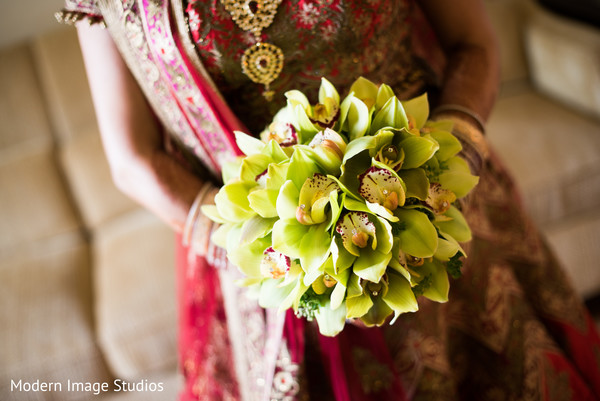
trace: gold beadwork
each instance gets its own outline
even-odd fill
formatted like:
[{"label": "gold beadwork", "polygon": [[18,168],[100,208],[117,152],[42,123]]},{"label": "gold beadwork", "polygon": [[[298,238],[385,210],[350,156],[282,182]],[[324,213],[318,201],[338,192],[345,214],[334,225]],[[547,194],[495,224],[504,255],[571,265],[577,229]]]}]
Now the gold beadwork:
[{"label": "gold beadwork", "polygon": [[270,26],[274,19],[278,7],[282,0],[220,0],[225,8],[231,16],[233,20],[240,28],[253,34],[258,43],[245,50],[241,61],[243,73],[250,78],[253,82],[266,86],[263,95],[268,101],[272,100],[274,92],[270,90],[270,85],[279,75],[283,67],[284,61],[283,51],[278,47],[272,44],[262,42],[261,37],[262,30]]}]

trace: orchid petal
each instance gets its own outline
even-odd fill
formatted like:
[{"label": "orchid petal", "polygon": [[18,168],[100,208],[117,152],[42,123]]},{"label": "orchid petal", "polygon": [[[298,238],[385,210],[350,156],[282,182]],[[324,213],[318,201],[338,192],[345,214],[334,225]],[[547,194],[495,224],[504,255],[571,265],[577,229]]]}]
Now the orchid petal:
[{"label": "orchid petal", "polygon": [[349,126],[349,136],[350,140],[362,137],[368,131],[370,123],[370,115],[368,107],[359,99],[353,96],[348,107],[347,121]]},{"label": "orchid petal", "polygon": [[264,218],[270,218],[277,217],[276,203],[278,196],[278,190],[266,189],[259,189],[249,193],[248,198],[250,208]]},{"label": "orchid petal", "polygon": [[319,330],[322,335],[332,337],[340,333],[344,329],[346,314],[346,309],[343,305],[335,309],[330,307],[330,302],[328,299],[325,304],[316,311],[315,315],[319,328]]},{"label": "orchid petal", "polygon": [[451,220],[445,221],[435,221],[435,225],[442,231],[447,234],[453,237],[456,241],[461,242],[466,242],[471,240],[472,236],[469,226],[461,212],[456,208],[456,207],[452,206],[450,208],[444,215],[451,218]]},{"label": "orchid petal", "polygon": [[375,110],[379,110],[385,106],[385,105],[389,100],[391,98],[395,97],[395,95],[392,89],[389,85],[385,84],[383,84],[379,86],[376,99]]},{"label": "orchid petal", "polygon": [[435,141],[437,141],[440,147],[435,156],[441,161],[445,161],[458,154],[462,150],[462,146],[460,142],[454,135],[447,131],[435,130],[429,132],[431,136]]},{"label": "orchid petal", "polygon": [[476,186],[479,181],[479,177],[472,175],[466,161],[457,156],[447,160],[448,170],[439,175],[439,182],[444,188],[454,192],[458,199],[465,196]]},{"label": "orchid petal", "polygon": [[367,79],[363,77],[359,77],[352,85],[349,91],[354,93],[355,97],[359,99],[366,105],[369,110],[375,105],[378,92],[378,87],[374,83]]},{"label": "orchid petal", "polygon": [[321,83],[318,96],[319,98],[319,103],[325,104],[325,99],[329,98],[333,99],[335,103],[339,105],[340,97],[335,87],[325,78],[321,78]]},{"label": "orchid petal", "polygon": [[239,131],[234,131],[236,141],[237,145],[244,154],[248,156],[261,153],[266,146],[265,142],[255,138],[243,132]]},{"label": "orchid petal", "polygon": [[288,256],[293,259],[299,259],[301,255],[300,246],[302,240],[307,234],[310,226],[305,226],[298,223],[295,219],[291,220],[279,220],[274,224],[272,232],[272,245],[274,249]]},{"label": "orchid petal", "polygon": [[408,312],[415,312],[419,309],[417,301],[412,290],[409,282],[402,276],[395,274],[388,274],[388,292],[382,297],[384,302],[394,311],[396,315]]},{"label": "orchid petal", "polygon": [[215,196],[215,203],[220,216],[227,221],[236,222],[243,221],[253,216],[256,213],[250,208],[248,198],[250,189],[256,186],[256,182],[248,182],[238,181],[223,186]]},{"label": "orchid petal", "polygon": [[296,212],[298,205],[299,191],[295,184],[291,180],[287,180],[281,187],[276,201],[276,209],[277,213],[282,220],[287,220],[296,219]]},{"label": "orchid petal", "polygon": [[402,167],[404,169],[410,169],[419,167],[434,156],[440,145],[431,138],[413,136],[403,140],[398,146],[403,149],[405,153],[405,158]]},{"label": "orchid petal", "polygon": [[293,181],[297,188],[302,188],[307,178],[311,177],[316,173],[320,173],[320,171],[314,160],[310,157],[310,153],[306,149],[298,147],[294,152],[291,158],[287,174],[287,179]]},{"label": "orchid petal", "polygon": [[410,169],[400,170],[398,173],[399,176],[406,185],[406,197],[413,197],[423,201],[427,199],[428,196],[430,183],[424,170],[420,168]]},{"label": "orchid petal", "polygon": [[386,253],[370,250],[363,250],[359,258],[358,257],[353,266],[354,274],[365,280],[373,282],[379,282],[385,273],[388,263],[392,257],[391,253]]},{"label": "orchid petal", "polygon": [[212,221],[217,223],[219,224],[223,224],[227,222],[226,220],[222,218],[218,211],[217,207],[214,205],[203,205],[201,208],[202,213]]},{"label": "orchid petal", "polygon": [[365,293],[359,296],[346,299],[346,318],[351,319],[355,318],[359,318],[366,314],[370,310],[373,305],[373,302],[369,294]]},{"label": "orchid petal", "polygon": [[435,302],[448,302],[448,297],[450,284],[449,281],[445,266],[440,262],[435,260],[432,262],[425,262],[420,268],[420,270],[425,276],[430,275],[432,282],[430,286],[424,291],[423,296]]},{"label": "orchid petal", "polygon": [[245,245],[265,236],[270,233],[274,224],[277,219],[266,219],[261,217],[257,215],[255,215],[247,220],[242,224],[242,228],[240,238],[240,245]]},{"label": "orchid petal", "polygon": [[427,258],[432,256],[437,248],[437,232],[434,226],[429,220],[427,215],[416,210],[404,209],[398,209],[395,213],[399,218],[401,223],[406,227],[399,232],[397,237],[400,241],[401,249],[405,252],[416,257],[423,258]]},{"label": "orchid petal", "polygon": [[386,103],[376,114],[371,125],[371,132],[375,132],[382,128],[388,127],[397,128],[404,128],[408,129],[408,120],[404,110],[400,102],[396,97],[391,97]]},{"label": "orchid petal", "polygon": [[425,124],[427,120],[429,113],[429,105],[427,95],[426,93],[422,94],[422,95],[406,101],[402,101],[402,105],[408,117],[414,119],[415,124],[414,128],[421,129]]}]

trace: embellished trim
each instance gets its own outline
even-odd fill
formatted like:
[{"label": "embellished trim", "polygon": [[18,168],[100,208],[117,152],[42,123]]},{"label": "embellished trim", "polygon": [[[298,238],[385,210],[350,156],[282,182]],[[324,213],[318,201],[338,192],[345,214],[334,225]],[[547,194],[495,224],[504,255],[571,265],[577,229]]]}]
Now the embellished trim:
[{"label": "embellished trim", "polygon": [[[133,0],[114,1],[110,0],[98,0],[98,7],[111,34],[125,61],[141,88],[152,107],[170,136],[184,152],[193,154],[194,158],[201,160],[214,176],[218,177],[219,173],[210,162],[209,157],[187,121],[185,116],[174,100],[169,88],[163,80],[150,51],[145,34],[137,2]],[[195,170],[201,170],[201,166],[195,165]],[[187,161],[193,159],[186,156]]]},{"label": "embellished trim", "polygon": [[80,21],[86,21],[90,25],[101,25],[102,27],[106,27],[105,23],[102,16],[96,15],[92,15],[85,12],[76,11],[72,11],[65,9],[62,10],[54,14],[57,21],[62,24],[69,25],[74,25]]}]

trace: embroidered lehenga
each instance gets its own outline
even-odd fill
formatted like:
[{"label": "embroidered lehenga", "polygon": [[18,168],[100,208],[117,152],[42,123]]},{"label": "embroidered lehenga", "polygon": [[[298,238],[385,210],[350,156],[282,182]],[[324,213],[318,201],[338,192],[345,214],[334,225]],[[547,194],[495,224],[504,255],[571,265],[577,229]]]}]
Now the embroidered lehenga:
[{"label": "embroidered lehenga", "polygon": [[[486,163],[466,216],[474,232],[463,277],[452,282],[449,302],[443,305],[421,300],[419,312],[400,317],[394,325],[368,329],[350,325],[336,338],[322,338],[315,326],[288,315],[265,313],[244,297],[243,291],[230,284],[232,274],[217,249],[212,265],[180,246],[178,254],[180,321],[180,361],[186,384],[180,400],[503,400],[600,400],[600,341],[593,324],[551,253],[523,211],[513,184],[494,155]],[[67,1],[65,19],[76,20],[82,16],[105,23],[176,148],[197,173],[217,179],[221,165],[237,152],[231,133],[234,128],[258,133],[284,103],[283,92],[295,88],[314,96],[324,75],[342,92],[361,74],[373,81],[390,83],[398,95],[409,97],[427,90],[434,100],[444,60],[415,3],[410,0],[283,0],[273,23],[264,33],[285,52],[286,65],[272,87],[277,96],[269,103],[261,96],[261,88],[241,73],[240,56],[255,38],[236,27],[219,0],[171,1],[163,0]]]}]

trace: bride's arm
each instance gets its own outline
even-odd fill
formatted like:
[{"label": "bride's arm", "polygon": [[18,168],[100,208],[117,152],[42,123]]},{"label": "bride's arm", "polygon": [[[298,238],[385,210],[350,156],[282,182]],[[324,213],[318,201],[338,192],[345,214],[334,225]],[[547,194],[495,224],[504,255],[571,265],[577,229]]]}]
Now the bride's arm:
[{"label": "bride's arm", "polygon": [[123,61],[107,30],[82,24],[78,28],[78,34],[103,144],[110,167],[114,182],[120,190],[153,212],[179,233],[183,229],[188,212],[202,186],[203,182],[166,153],[157,123],[141,91]]},{"label": "bride's arm", "polygon": [[[482,124],[486,121],[493,106],[497,93],[499,82],[499,53],[495,35],[483,4],[482,0],[420,0],[421,6],[437,35],[448,58],[448,64],[439,101],[439,105],[455,105],[469,109],[479,117]],[[462,117],[476,125],[480,123],[463,113]]]}]

